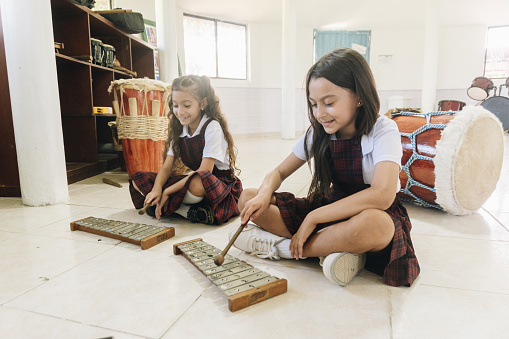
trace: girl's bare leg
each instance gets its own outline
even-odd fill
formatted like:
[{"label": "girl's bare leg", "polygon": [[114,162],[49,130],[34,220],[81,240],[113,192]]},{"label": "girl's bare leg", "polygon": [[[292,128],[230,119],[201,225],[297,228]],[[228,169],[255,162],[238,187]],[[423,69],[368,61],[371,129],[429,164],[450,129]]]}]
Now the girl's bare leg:
[{"label": "girl's bare leg", "polygon": [[332,253],[343,252],[359,253],[380,251],[386,247],[391,241],[395,232],[394,224],[390,216],[384,211],[373,209],[371,210],[366,210],[346,221],[331,226],[326,228],[321,231],[310,236],[304,245],[303,252],[303,256],[312,257],[326,256]]},{"label": "girl's bare leg", "polygon": [[[251,221],[265,230],[276,235],[284,237],[291,238],[292,236],[286,227],[284,223],[279,210],[276,204],[276,200],[273,195],[270,204],[266,210],[256,219],[251,219]],[[258,190],[254,188],[248,188],[243,191],[239,199],[239,210],[242,210],[244,207],[246,202],[256,196]]]},{"label": "girl's bare leg", "polygon": [[200,197],[201,197],[205,196],[206,192],[204,187],[200,176],[196,174],[193,174],[189,180],[189,182],[188,191],[195,196]]}]

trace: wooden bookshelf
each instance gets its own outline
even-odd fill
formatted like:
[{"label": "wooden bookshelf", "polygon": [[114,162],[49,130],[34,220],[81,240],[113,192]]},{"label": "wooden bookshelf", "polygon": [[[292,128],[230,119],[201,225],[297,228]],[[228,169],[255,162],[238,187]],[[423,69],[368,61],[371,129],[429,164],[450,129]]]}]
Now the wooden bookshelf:
[{"label": "wooden bookshelf", "polygon": [[107,90],[113,80],[132,78],[128,73],[101,66],[83,60],[83,56],[88,56],[92,54],[90,39],[95,38],[115,48],[116,58],[124,68],[137,73],[137,77],[155,79],[154,61],[154,50],[151,45],[117,28],[108,20],[86,7],[75,4],[67,0],[51,0],[54,37],[55,42],[63,43],[64,48],[55,53],[57,67],[63,134],[68,176],[68,182],[72,183],[120,166],[116,153],[105,151],[103,145],[112,144],[112,136],[107,124],[116,118],[114,114],[93,114],[93,106],[111,107],[113,98]]}]

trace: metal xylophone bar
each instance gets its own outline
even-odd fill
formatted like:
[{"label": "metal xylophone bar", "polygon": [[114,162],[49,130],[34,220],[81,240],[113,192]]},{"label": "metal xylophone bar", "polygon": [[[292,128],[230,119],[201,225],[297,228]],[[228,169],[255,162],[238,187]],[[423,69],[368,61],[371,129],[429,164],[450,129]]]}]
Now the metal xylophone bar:
[{"label": "metal xylophone bar", "polygon": [[79,230],[139,245],[144,250],[154,246],[174,236],[176,230],[172,227],[165,227],[120,221],[91,217],[72,222],[70,225],[72,231]]},{"label": "metal xylophone bar", "polygon": [[174,244],[173,248],[176,255],[181,254],[195,266],[202,273],[218,287],[228,298],[228,306],[230,311],[234,312],[278,295],[285,293],[287,290],[287,280],[278,278],[228,254],[225,257],[223,264],[218,266],[214,263],[214,259],[221,251],[221,250],[199,239],[196,239],[181,243]]}]

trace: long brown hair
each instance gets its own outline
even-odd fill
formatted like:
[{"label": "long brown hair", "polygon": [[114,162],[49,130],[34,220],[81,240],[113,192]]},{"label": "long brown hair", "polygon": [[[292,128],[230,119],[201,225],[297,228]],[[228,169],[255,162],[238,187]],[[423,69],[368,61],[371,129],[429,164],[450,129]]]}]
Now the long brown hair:
[{"label": "long brown hair", "polygon": [[[367,135],[372,129],[378,117],[380,108],[380,101],[377,93],[374,79],[368,64],[361,54],[351,49],[344,48],[336,50],[324,56],[310,68],[306,78],[306,93],[308,108],[308,115],[311,125],[306,132],[305,143],[306,159],[314,158],[314,167],[312,180],[308,193],[308,198],[311,208],[316,208],[323,204],[323,199],[330,198],[332,194],[333,170],[329,144],[330,136],[313,115],[311,103],[309,99],[309,84],[312,79],[324,78],[336,85],[346,89],[357,95],[362,103],[357,109],[355,122],[356,136]],[[309,153],[307,142],[310,133],[313,133],[313,143]]]},{"label": "long brown hair", "polygon": [[[234,144],[233,139],[228,129],[228,125],[225,117],[220,108],[219,99],[216,95],[208,77],[206,76],[186,75],[175,79],[172,84],[172,91],[189,91],[200,103],[206,98],[207,104],[202,113],[212,119],[218,121],[221,127],[228,145],[227,150],[230,160],[230,168],[233,174],[238,174],[241,170],[236,166],[237,150]],[[168,138],[165,144],[165,156],[171,144],[175,159],[180,161],[181,157],[179,143],[179,138],[183,130],[183,126],[174,114],[172,102],[172,95],[170,99],[169,133]]]}]

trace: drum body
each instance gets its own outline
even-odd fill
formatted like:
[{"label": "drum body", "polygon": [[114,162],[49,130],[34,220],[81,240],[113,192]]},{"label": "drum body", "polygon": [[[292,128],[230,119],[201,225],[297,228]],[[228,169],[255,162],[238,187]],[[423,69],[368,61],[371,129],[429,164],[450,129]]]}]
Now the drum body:
[{"label": "drum body", "polygon": [[503,132],[499,122],[493,114],[479,106],[465,108],[459,112],[432,112],[424,114],[405,112],[396,113],[393,117],[400,131],[403,151],[400,179],[402,188],[398,195],[404,200],[416,202],[424,206],[442,209],[452,214],[459,215],[469,214],[479,209],[494,191],[500,175],[503,156]]},{"label": "drum body", "polygon": [[158,172],[163,162],[164,143],[168,136],[168,115],[169,109],[168,102],[170,93],[168,84],[159,81],[147,79],[135,79],[127,80],[123,79],[112,82],[109,91],[114,90],[114,97],[113,106],[117,116],[117,134],[122,143],[123,154],[129,176],[139,171]]},{"label": "drum body", "polygon": [[467,104],[465,103],[460,101],[448,100],[443,100],[438,102],[438,110],[441,111],[459,111]]},{"label": "drum body", "polygon": [[100,65],[102,64],[103,54],[103,45],[102,41],[94,38],[90,38],[91,42],[92,62],[95,64]]},{"label": "drum body", "polygon": [[472,84],[470,88],[468,88],[467,93],[469,97],[475,100],[481,101],[486,99],[489,95],[490,90],[494,87],[494,83],[489,79],[485,77],[478,77],[474,79]]},{"label": "drum body", "polygon": [[504,130],[509,130],[509,98],[504,97],[500,96],[494,96],[482,102],[480,105],[495,115],[501,122]]},{"label": "drum body", "polygon": [[102,66],[113,68],[114,60],[115,62],[116,53],[115,48],[112,46],[107,44],[103,44]]}]

